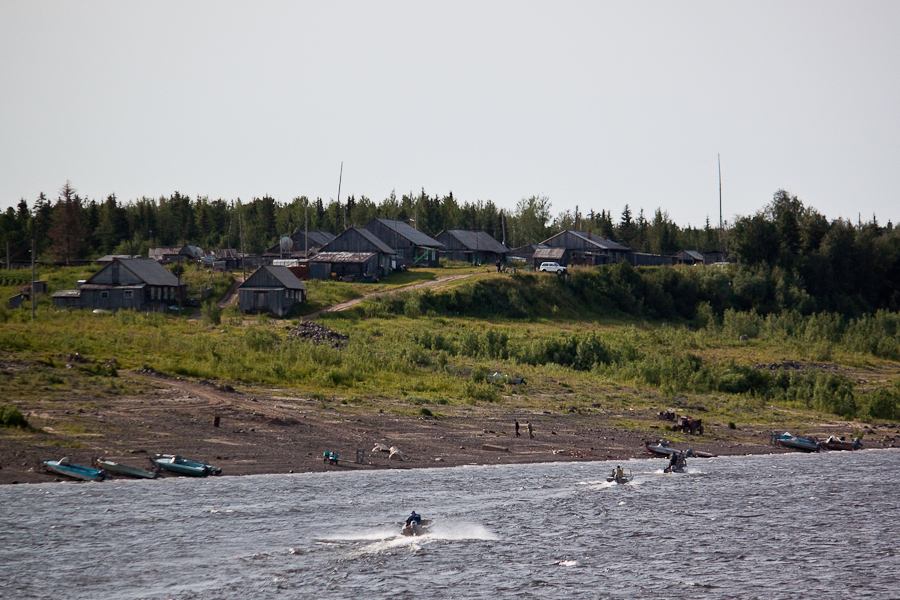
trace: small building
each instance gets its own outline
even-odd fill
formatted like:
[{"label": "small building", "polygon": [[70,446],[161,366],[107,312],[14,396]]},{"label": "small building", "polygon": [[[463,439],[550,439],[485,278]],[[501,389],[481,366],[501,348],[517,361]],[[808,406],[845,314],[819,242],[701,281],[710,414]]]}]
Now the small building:
[{"label": "small building", "polygon": [[532,255],[532,265],[535,270],[539,269],[542,262],[556,262],[563,266],[567,266],[568,264],[566,257],[566,248],[557,248],[543,247],[535,250]]},{"label": "small building", "polygon": [[186,295],[186,285],[180,283],[178,278],[155,260],[139,258],[137,259],[115,259],[80,285],[78,290],[61,290],[52,295],[54,306],[63,308],[157,310],[164,310],[169,306],[176,303]]},{"label": "small building", "polygon": [[439,252],[439,258],[446,260],[465,262],[476,264],[492,264],[499,260],[503,263],[507,262],[509,249],[486,232],[482,231],[454,230],[444,230],[434,238],[445,246]]},{"label": "small building", "polygon": [[[565,230],[542,242],[543,245],[555,248],[564,248],[566,252],[563,261],[567,264],[594,266],[599,264],[616,263],[626,259],[630,249],[620,244],[597,235],[590,232],[574,230]],[[537,257],[533,260],[537,264]]]},{"label": "small building", "polygon": [[148,257],[162,264],[166,264],[188,260],[199,260],[204,254],[202,249],[196,246],[189,244],[184,244],[183,246],[161,247],[150,248]]},{"label": "small building", "polygon": [[241,312],[245,313],[256,312],[269,312],[277,316],[283,316],[288,313],[293,306],[306,301],[307,288],[291,271],[288,267],[267,265],[259,268],[238,287],[238,302]]},{"label": "small building", "polygon": [[676,263],[675,255],[664,255],[635,252],[630,252],[625,258],[634,266],[670,266]]},{"label": "small building", "polygon": [[396,253],[396,267],[424,266],[431,267],[439,265],[438,251],[444,248],[443,244],[404,222],[380,218],[376,218],[369,222],[364,229],[370,231]]},{"label": "small building", "polygon": [[311,231],[305,232],[297,229],[290,237],[292,244],[290,250],[283,253],[280,243],[273,246],[268,249],[265,254],[270,255],[284,256],[290,258],[305,258],[307,253],[311,254],[317,251],[331,241],[335,239],[335,235],[326,231]]},{"label": "small building", "polygon": [[703,254],[695,250],[682,250],[677,252],[674,256],[676,263],[689,265],[704,264],[705,260]]},{"label": "small building", "polygon": [[367,277],[374,277],[384,274],[386,270],[379,266],[379,254],[372,252],[368,253],[362,252],[320,252],[308,260],[310,277],[317,279],[327,279],[333,276],[346,280],[355,280]]}]

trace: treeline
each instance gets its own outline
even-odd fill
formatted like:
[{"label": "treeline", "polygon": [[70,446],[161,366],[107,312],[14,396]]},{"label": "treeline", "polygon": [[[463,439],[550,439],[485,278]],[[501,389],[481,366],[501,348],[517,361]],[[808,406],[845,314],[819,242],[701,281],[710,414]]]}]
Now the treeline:
[{"label": "treeline", "polygon": [[122,201],[112,194],[101,200],[83,198],[68,181],[52,201],[42,192],[30,207],[24,198],[0,215],[0,256],[9,248],[11,260],[28,260],[33,237],[40,256],[57,261],[98,257],[107,254],[146,254],[150,247],[191,243],[206,249],[241,248],[241,234],[246,252],[259,253],[276,244],[280,237],[306,227],[338,234],[348,227],[363,226],[375,217],[407,221],[432,237],[444,229],[483,230],[491,235],[511,248],[539,242],[565,229],[579,228],[612,239],[641,252],[669,254],[681,249],[717,250],[720,236],[708,221],[703,228],[679,227],[659,208],[649,220],[641,210],[634,216],[628,206],[615,221],[610,211],[566,211],[553,217],[548,197],[523,198],[513,211],[503,211],[490,200],[460,201],[451,193],[442,196],[425,193],[392,194],[380,202],[350,195],[342,202],[300,196],[285,204],[266,196],[245,201],[192,197],[176,192],[169,196]]}]

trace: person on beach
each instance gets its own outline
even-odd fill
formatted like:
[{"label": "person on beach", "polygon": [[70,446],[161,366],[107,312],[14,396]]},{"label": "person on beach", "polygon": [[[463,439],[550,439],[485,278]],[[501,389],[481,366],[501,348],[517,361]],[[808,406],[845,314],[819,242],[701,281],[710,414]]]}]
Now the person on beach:
[{"label": "person on beach", "polygon": [[515,424],[515,435],[516,437],[520,437],[520,425],[518,421],[516,419]]},{"label": "person on beach", "polygon": [[531,439],[535,438],[534,437],[534,434],[532,425],[529,420],[529,422],[527,422],[527,430]]}]

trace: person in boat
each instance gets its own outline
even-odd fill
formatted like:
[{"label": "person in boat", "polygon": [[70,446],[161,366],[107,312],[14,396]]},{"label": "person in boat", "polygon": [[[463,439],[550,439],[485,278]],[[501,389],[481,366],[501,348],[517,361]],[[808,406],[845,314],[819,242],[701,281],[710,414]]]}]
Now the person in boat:
[{"label": "person in boat", "polygon": [[624,479],[624,471],[621,466],[617,466],[613,471],[612,475],[615,480],[619,481]]},{"label": "person in boat", "polygon": [[409,516],[406,521],[406,526],[411,527],[414,531],[418,531],[421,521],[421,516],[413,510]]},{"label": "person in boat", "polygon": [[670,456],[669,464],[670,470],[675,468],[678,464],[679,458],[679,452],[675,451]]}]

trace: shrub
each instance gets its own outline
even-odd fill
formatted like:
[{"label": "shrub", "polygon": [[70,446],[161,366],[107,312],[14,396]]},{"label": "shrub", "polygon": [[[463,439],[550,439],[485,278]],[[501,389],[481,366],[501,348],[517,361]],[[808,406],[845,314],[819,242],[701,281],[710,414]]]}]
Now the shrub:
[{"label": "shrub", "polygon": [[30,429],[30,425],[19,409],[11,406],[0,406],[0,426],[10,428],[21,428]]},{"label": "shrub", "polygon": [[209,325],[219,325],[221,322],[222,314],[222,310],[215,301],[206,301],[201,308],[201,313],[203,318],[203,322]]}]

